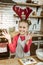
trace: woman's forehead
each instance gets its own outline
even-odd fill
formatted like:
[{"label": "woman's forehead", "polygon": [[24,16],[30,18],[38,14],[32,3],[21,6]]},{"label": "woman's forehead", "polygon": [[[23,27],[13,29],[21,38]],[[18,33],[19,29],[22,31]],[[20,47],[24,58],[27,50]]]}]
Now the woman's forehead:
[{"label": "woman's forehead", "polygon": [[23,26],[27,26],[28,24],[25,22],[20,22],[19,25]]}]

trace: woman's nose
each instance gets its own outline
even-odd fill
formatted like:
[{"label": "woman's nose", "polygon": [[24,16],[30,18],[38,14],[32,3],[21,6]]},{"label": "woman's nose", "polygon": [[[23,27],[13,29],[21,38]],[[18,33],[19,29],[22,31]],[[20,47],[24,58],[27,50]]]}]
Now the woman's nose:
[{"label": "woman's nose", "polygon": [[23,26],[22,28],[22,32],[24,30]]},{"label": "woman's nose", "polygon": [[23,30],[23,27],[21,27],[21,30]]}]

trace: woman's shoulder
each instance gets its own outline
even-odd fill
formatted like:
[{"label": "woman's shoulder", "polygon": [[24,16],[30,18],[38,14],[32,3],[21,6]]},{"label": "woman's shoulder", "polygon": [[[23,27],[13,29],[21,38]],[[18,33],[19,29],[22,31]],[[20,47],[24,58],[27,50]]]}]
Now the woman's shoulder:
[{"label": "woman's shoulder", "polygon": [[20,34],[19,33],[15,35],[14,36],[13,38],[18,38]]}]

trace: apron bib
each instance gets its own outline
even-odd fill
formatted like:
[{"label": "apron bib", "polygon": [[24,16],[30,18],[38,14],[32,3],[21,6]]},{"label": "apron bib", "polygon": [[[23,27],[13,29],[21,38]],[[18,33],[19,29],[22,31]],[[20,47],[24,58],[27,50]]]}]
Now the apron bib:
[{"label": "apron bib", "polygon": [[21,58],[26,56],[30,56],[30,51],[26,53],[23,51],[26,41],[27,40],[23,40],[23,42],[20,37],[21,36],[19,36],[17,44],[16,53],[16,57]]}]

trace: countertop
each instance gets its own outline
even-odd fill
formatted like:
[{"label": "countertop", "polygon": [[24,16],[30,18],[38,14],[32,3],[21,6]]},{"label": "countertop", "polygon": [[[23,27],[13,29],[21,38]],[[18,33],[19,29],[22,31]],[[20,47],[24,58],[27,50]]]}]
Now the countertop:
[{"label": "countertop", "polygon": [[[18,60],[20,59],[18,58],[10,58],[6,59],[0,60],[0,65],[22,65]],[[37,63],[41,61],[35,56],[30,56],[28,57],[33,57],[37,62]],[[34,65],[36,64],[32,64],[30,65]],[[26,58],[27,58],[27,57],[26,56]]]},{"label": "countertop", "polygon": [[[38,33],[40,34],[34,33],[30,34],[33,36],[31,37],[39,37],[37,36],[43,37],[43,33]],[[18,32],[12,32],[10,33],[11,37],[12,37],[18,34]]]},{"label": "countertop", "polygon": [[[34,33],[36,34],[32,33],[32,35],[31,33],[32,37],[40,37],[38,36],[43,37],[43,34],[38,33],[40,34]],[[11,37],[12,37],[18,34],[18,32],[10,32]],[[0,38],[4,38],[4,36],[0,36]]]}]

